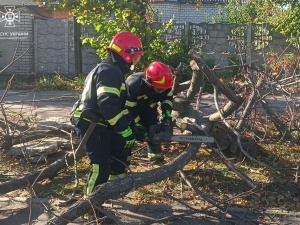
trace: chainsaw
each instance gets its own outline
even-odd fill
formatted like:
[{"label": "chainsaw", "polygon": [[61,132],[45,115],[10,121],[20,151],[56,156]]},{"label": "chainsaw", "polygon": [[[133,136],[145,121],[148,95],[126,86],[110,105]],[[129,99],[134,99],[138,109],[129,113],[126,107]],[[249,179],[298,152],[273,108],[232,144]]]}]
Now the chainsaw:
[{"label": "chainsaw", "polygon": [[172,126],[168,126],[162,127],[159,125],[152,125],[149,129],[148,136],[145,141],[152,143],[167,144],[172,142],[191,143],[214,143],[214,138],[206,135],[203,131],[198,135],[173,135],[173,128]]}]

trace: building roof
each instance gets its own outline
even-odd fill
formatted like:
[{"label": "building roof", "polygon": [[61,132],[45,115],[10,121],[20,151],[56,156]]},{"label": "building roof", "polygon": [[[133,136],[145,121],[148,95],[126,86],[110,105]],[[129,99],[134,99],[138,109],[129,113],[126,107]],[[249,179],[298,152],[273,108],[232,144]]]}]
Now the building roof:
[{"label": "building roof", "polygon": [[[214,4],[219,3],[223,4],[221,3],[228,3],[228,0],[154,0],[154,2],[170,2],[185,3],[194,3],[198,2],[205,3],[209,3]],[[244,1],[246,0],[242,0]]]},{"label": "building roof", "polygon": [[35,2],[32,2],[32,0],[1,0],[0,3],[0,7],[9,6],[18,6],[16,7],[25,6],[35,6],[35,7],[39,6],[39,4]]}]

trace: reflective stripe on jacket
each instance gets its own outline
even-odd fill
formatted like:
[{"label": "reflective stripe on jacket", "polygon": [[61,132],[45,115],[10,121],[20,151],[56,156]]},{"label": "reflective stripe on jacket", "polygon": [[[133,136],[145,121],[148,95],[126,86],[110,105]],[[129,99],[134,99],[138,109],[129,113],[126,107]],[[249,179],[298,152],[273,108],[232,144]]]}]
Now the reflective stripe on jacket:
[{"label": "reflective stripe on jacket", "polygon": [[162,114],[166,113],[167,110],[172,112],[173,102],[173,93],[171,88],[166,90],[162,93],[156,93],[153,88],[149,88],[147,84],[143,81],[144,73],[140,72],[131,75],[127,78],[125,82],[127,87],[127,97],[126,101],[125,108],[129,110],[129,113],[132,118],[131,119],[137,118],[139,114],[143,109],[144,106],[148,106],[152,108],[157,106],[157,102],[161,103]]},{"label": "reflective stripe on jacket", "polygon": [[[94,68],[88,75],[85,81],[83,92],[82,91],[79,107],[75,110],[74,117],[80,117],[81,112],[86,109],[93,109],[99,116],[99,122],[103,121],[105,122],[99,125],[109,125],[113,127],[118,132],[125,130],[128,126],[128,120],[123,116],[129,112],[124,109],[126,98],[126,88],[125,83],[124,72],[118,62],[116,63],[112,57],[110,57],[103,61]],[[87,117],[85,119],[89,121]]]}]

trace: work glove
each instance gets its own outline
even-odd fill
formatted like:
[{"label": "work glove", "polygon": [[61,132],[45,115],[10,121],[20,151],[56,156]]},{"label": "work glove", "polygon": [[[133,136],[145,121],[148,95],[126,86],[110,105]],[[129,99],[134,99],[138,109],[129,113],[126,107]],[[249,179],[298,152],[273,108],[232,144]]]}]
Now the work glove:
[{"label": "work glove", "polygon": [[165,125],[166,125],[170,126],[172,121],[172,117],[171,112],[170,110],[166,110],[162,115],[161,123]]},{"label": "work glove", "polygon": [[133,133],[135,136],[137,141],[144,141],[147,136],[147,131],[145,127],[138,123],[133,123],[135,122],[131,123],[131,128],[133,132]]},{"label": "work glove", "polygon": [[123,137],[126,143],[125,144],[124,148],[132,148],[134,145],[136,140],[131,128],[129,127],[125,130],[117,133],[119,134]]},{"label": "work glove", "polygon": [[170,125],[163,123],[159,123],[157,126],[157,128],[156,133],[165,132],[169,130],[170,129]]}]

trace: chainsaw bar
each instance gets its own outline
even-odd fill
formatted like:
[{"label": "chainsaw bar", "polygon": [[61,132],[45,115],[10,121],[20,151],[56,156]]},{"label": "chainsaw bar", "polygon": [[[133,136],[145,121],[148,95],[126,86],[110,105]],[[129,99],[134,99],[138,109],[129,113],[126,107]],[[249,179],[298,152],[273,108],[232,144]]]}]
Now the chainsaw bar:
[{"label": "chainsaw bar", "polygon": [[174,135],[176,136],[171,136],[170,139],[172,141],[178,142],[191,143],[214,143],[214,139],[213,137],[205,136],[186,135]]}]

